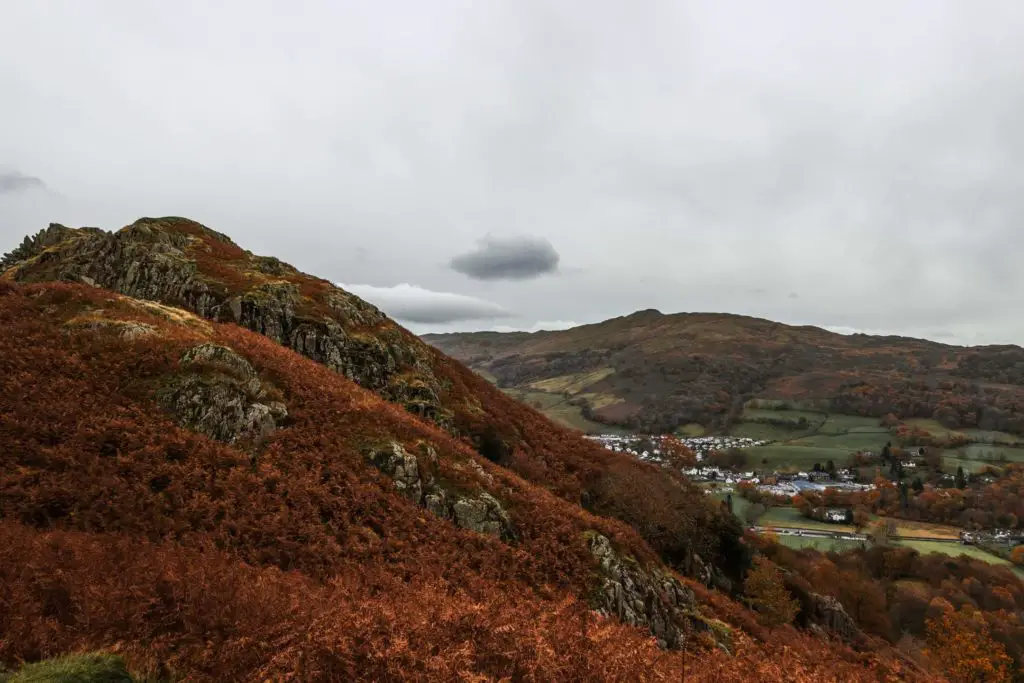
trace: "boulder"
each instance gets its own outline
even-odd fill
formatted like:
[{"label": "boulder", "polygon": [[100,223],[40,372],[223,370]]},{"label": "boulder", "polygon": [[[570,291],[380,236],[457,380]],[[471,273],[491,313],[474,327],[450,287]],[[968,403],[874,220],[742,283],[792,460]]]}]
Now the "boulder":
[{"label": "boulder", "polygon": [[223,442],[257,448],[287,415],[285,403],[267,400],[267,393],[258,375],[249,362],[229,348],[209,343],[194,347],[185,353],[181,360],[183,372],[169,380],[158,394],[160,402],[174,417],[178,424]]}]

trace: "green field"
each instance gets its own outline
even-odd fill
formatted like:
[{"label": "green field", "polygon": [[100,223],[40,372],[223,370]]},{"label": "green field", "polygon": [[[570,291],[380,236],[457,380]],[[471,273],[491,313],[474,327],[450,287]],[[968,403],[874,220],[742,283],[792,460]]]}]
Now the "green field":
[{"label": "green field", "polygon": [[826,414],[817,412],[790,410],[776,410],[761,408],[748,408],[743,409],[742,420],[747,421],[767,420],[784,421],[790,423],[797,424],[801,418],[806,420],[807,424],[816,427],[825,421]]},{"label": "green field", "polygon": [[807,548],[811,548],[823,552],[843,552],[848,550],[852,550],[868,546],[867,542],[850,540],[787,535],[776,535],[777,539],[780,544],[797,550]]},{"label": "green field", "polygon": [[835,448],[811,447],[787,444],[772,444],[748,449],[750,467],[764,467],[781,469],[787,467],[805,470],[811,468],[816,463],[825,464],[830,458],[838,466],[845,464],[849,457],[851,450],[847,448]]},{"label": "green field", "polygon": [[751,422],[737,422],[728,431],[729,436],[744,437],[765,441],[786,441],[810,434],[811,429],[795,429],[771,424]]},{"label": "green field", "polygon": [[887,441],[891,441],[891,435],[887,433],[874,433],[854,432],[833,435],[825,434],[817,434],[804,437],[787,442],[787,445],[840,449],[845,451],[844,461],[850,453],[860,450],[869,450],[877,453],[881,451]]},{"label": "green field", "polygon": [[1024,462],[1024,448],[989,444],[970,444],[962,449],[958,449],[958,452],[962,452],[964,457],[968,459],[995,462],[1002,460],[1009,462]]},{"label": "green field", "polygon": [[996,565],[1007,566],[1020,575],[1024,576],[1024,569],[1015,566],[1007,560],[970,545],[963,545],[958,542],[903,541],[898,541],[897,545],[912,548],[923,554],[932,553],[938,553],[956,557],[960,555],[966,555],[971,558],[980,560]]},{"label": "green field", "polygon": [[567,427],[580,430],[589,434],[605,433],[616,434],[626,433],[626,430],[605,425],[585,419],[582,415],[579,406],[571,405],[563,395],[541,391],[531,391],[514,388],[502,389],[509,396],[540,411],[553,421]]},{"label": "green field", "polygon": [[[808,469],[818,462],[823,464],[831,459],[838,466],[846,465],[852,453],[861,450],[879,451],[891,437],[890,432],[880,425],[876,418],[832,414],[803,410],[772,410],[770,401],[749,402],[739,422],[733,425],[729,431],[730,435],[774,442],[770,444],[750,450],[750,465],[777,468]],[[788,421],[792,426],[768,423],[769,419]],[[795,427],[801,417],[806,419],[806,428]]]},{"label": "green field", "polygon": [[761,526],[767,526],[783,528],[801,528],[837,532],[854,532],[854,527],[847,525],[826,523],[804,517],[795,507],[772,507],[758,519],[757,524]]},{"label": "green field", "polygon": [[972,441],[985,444],[1018,445],[1024,445],[1024,437],[1003,432],[982,430],[978,429],[965,429],[961,431],[969,437]]},{"label": "green field", "polygon": [[886,435],[890,434],[889,429],[880,425],[878,418],[833,414],[829,414],[819,431],[820,434],[844,434],[857,433]]}]

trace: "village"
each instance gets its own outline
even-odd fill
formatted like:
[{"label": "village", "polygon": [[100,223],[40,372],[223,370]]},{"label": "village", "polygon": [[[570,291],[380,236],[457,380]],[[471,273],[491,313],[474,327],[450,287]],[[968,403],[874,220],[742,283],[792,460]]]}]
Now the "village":
[{"label": "village", "polygon": [[[750,469],[742,470],[710,462],[712,454],[728,452],[733,449],[748,449],[766,445],[771,442],[751,438],[721,435],[713,436],[671,438],[689,448],[696,456],[697,464],[680,471],[694,483],[717,482],[720,486],[717,491],[731,492],[734,486],[744,483],[755,485],[759,491],[775,496],[792,497],[804,491],[823,491],[827,488],[851,491],[861,491],[876,488],[870,483],[857,483],[857,471],[853,468],[830,469],[826,468],[792,472],[788,470]],[[645,461],[663,463],[663,436],[599,434],[587,437],[614,451],[626,453]],[[913,468],[913,463],[908,461],[907,466]]]}]

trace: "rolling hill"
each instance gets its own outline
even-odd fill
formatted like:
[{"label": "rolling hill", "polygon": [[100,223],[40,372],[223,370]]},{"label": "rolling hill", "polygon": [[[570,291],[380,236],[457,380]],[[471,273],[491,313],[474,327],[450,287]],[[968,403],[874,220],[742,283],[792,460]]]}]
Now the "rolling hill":
[{"label": "rolling hill", "polygon": [[692,423],[716,431],[726,431],[751,399],[798,409],[881,418],[891,412],[901,419],[934,418],[950,429],[969,428],[1024,434],[1024,349],[1015,346],[959,347],[903,337],[837,334],[811,326],[796,327],[739,315],[698,313],[665,314],[648,310],[598,323],[562,331],[527,333],[478,333],[427,335],[423,339],[493,380],[501,388],[545,409],[545,395],[559,396],[558,406],[574,405],[585,422],[573,426],[594,429],[609,425],[644,431],[669,432]]},{"label": "rolling hill", "polygon": [[883,640],[860,631],[835,600],[794,588],[803,609],[796,625],[767,629],[737,599],[751,553],[734,519],[679,479],[653,466],[598,448],[511,399],[348,293],[272,259],[251,255],[225,236],[184,218],[142,219],[116,233],[52,226],[3,259],[0,293],[0,659],[9,667],[70,652],[97,650],[122,655],[134,677],[147,680],[730,680],[801,681],[936,680]]}]

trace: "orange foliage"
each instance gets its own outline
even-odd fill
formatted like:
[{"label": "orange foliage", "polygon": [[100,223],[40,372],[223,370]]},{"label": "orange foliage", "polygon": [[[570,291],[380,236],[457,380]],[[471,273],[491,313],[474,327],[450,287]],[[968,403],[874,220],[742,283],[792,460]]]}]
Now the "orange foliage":
[{"label": "orange foliage", "polygon": [[[898,660],[863,654],[788,630],[783,641],[760,632],[749,613],[725,598],[698,592],[715,613],[736,626],[732,657],[692,637],[684,653],[660,652],[647,632],[595,617],[584,605],[594,586],[594,561],[585,546],[584,531],[598,530],[643,564],[655,558],[634,529],[616,521],[593,516],[479,457],[455,439],[325,368],[256,335],[232,326],[186,327],[99,290],[73,285],[23,286],[0,285],[0,485],[0,659],[9,664],[81,648],[121,648],[139,670],[206,680],[494,679],[533,680],[728,680],[741,675],[764,681],[878,680],[903,668]],[[229,346],[247,358],[288,405],[288,422],[268,438],[254,466],[246,453],[179,428],[160,411],[152,397],[188,347],[207,339]],[[582,457],[560,461],[548,445],[523,462],[563,473],[548,481],[591,481],[599,503],[637,501],[651,506],[634,512],[637,527],[665,548],[682,547],[691,540],[662,522],[684,520],[715,540],[720,534],[711,506],[679,504],[682,484],[651,465],[629,466],[580,447],[578,437],[547,429]],[[464,491],[485,487],[506,505],[519,536],[514,545],[457,528],[397,495],[392,484],[364,461],[364,448],[395,438],[413,451],[428,442],[440,452],[438,477]],[[97,309],[152,325],[157,333],[129,341],[105,332],[61,327],[75,314]],[[474,459],[491,479],[479,480],[464,464]],[[518,424],[525,440],[541,436]]]},{"label": "orange foliage", "polygon": [[927,626],[929,646],[924,653],[939,663],[939,668],[954,683],[1010,683],[1012,661],[1001,644],[992,639],[987,622],[974,610],[968,607],[956,612],[948,611],[929,620]]}]

